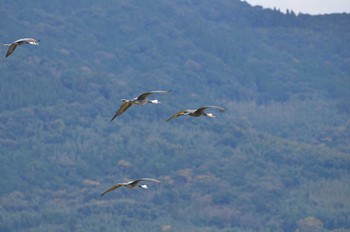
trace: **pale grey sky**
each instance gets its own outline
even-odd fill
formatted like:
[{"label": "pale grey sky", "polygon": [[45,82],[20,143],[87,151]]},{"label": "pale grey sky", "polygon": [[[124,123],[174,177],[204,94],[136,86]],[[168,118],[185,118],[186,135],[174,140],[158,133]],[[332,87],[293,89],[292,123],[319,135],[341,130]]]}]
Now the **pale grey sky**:
[{"label": "pale grey sky", "polygon": [[272,8],[276,7],[276,9],[280,9],[282,12],[286,12],[286,9],[293,10],[296,14],[301,13],[305,13],[314,15],[317,14],[341,13],[350,13],[350,0],[244,0],[253,6],[258,5],[262,6],[265,8]]}]

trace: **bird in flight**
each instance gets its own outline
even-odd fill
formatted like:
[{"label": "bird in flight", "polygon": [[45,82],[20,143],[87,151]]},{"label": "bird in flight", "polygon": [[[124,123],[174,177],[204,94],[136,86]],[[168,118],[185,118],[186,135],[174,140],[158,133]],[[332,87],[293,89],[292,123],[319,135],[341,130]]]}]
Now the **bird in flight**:
[{"label": "bird in flight", "polygon": [[12,43],[8,44],[4,44],[4,46],[9,46],[9,48],[6,54],[6,58],[7,57],[13,53],[17,47],[18,46],[26,44],[39,45],[39,40],[32,38],[25,38],[17,40]]},{"label": "bird in flight", "polygon": [[143,185],[139,184],[139,182],[144,181],[149,181],[153,182],[160,183],[160,181],[155,179],[149,178],[140,178],[142,179],[138,179],[127,182],[122,183],[118,183],[111,187],[101,194],[101,197],[107,193],[113,191],[113,190],[122,186],[129,188],[135,188],[139,187],[141,188],[148,189],[148,187],[147,185]]},{"label": "bird in flight", "polygon": [[120,107],[116,112],[112,118],[111,121],[112,121],[118,116],[125,112],[127,109],[133,105],[144,105],[148,103],[156,104],[160,104],[160,101],[156,100],[149,100],[147,97],[152,94],[157,93],[166,94],[164,93],[168,93],[172,90],[162,91],[164,90],[155,90],[157,91],[153,91],[147,92],[142,94],[136,98],[132,99],[133,100],[121,99],[122,103],[123,102]]},{"label": "bird in flight", "polygon": [[187,115],[194,117],[204,116],[211,117],[211,118],[215,117],[215,115],[211,113],[206,113],[205,110],[209,108],[211,108],[219,110],[221,112],[225,111],[223,110],[225,109],[217,106],[204,106],[194,110],[193,109],[189,109],[180,111],[173,115],[164,122],[167,122],[171,120],[180,116]]}]

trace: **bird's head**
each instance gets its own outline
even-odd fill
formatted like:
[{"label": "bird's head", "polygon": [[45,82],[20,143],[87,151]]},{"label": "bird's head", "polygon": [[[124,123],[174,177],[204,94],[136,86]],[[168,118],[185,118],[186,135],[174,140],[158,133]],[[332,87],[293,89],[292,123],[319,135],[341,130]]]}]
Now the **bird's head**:
[{"label": "bird's head", "polygon": [[128,102],[130,100],[125,99],[121,99],[122,102]]},{"label": "bird's head", "polygon": [[148,186],[146,185],[140,185],[138,186],[144,189],[148,189]]}]

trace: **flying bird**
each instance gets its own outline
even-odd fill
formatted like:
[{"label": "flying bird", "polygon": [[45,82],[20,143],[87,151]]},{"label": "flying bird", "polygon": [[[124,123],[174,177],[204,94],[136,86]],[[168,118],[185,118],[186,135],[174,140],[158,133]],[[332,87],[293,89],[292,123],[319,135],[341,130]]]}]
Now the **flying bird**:
[{"label": "flying bird", "polygon": [[223,110],[225,109],[217,106],[204,106],[194,110],[193,109],[189,109],[180,111],[173,115],[164,122],[166,122],[170,121],[172,119],[176,118],[180,116],[187,115],[195,117],[204,116],[211,117],[211,118],[215,117],[215,115],[211,113],[206,113],[205,110],[209,108],[211,108],[219,110],[221,112],[225,111]]},{"label": "flying bird", "polygon": [[160,90],[155,90],[157,91],[153,91],[147,92],[142,94],[136,98],[132,99],[133,100],[121,99],[122,103],[123,102],[120,107],[116,112],[112,118],[111,120],[112,122],[115,118],[123,113],[130,107],[134,104],[137,105],[144,105],[148,103],[156,104],[160,104],[160,101],[156,100],[149,100],[147,97],[152,94],[157,93],[165,94],[166,93],[170,92],[171,90],[166,91]]},{"label": "flying bird", "polygon": [[160,183],[160,181],[155,179],[149,178],[140,178],[142,179],[138,179],[127,182],[122,183],[118,183],[111,187],[101,194],[101,197],[107,193],[113,191],[113,190],[122,186],[129,188],[135,188],[139,187],[141,188],[148,189],[148,187],[147,185],[143,185],[139,184],[139,182],[144,181],[149,181],[153,182]]},{"label": "flying bird", "polygon": [[13,53],[17,47],[18,46],[26,44],[39,45],[39,40],[32,38],[25,38],[17,40],[16,41],[10,44],[4,44],[4,46],[9,46],[9,48],[6,54],[6,58],[7,57]]}]

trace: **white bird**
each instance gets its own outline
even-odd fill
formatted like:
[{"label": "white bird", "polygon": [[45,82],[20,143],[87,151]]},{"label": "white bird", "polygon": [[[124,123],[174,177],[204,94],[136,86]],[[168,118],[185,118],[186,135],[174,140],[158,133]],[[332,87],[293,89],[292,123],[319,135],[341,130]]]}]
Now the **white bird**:
[{"label": "white bird", "polygon": [[176,118],[180,116],[187,115],[195,117],[204,116],[211,117],[211,118],[215,117],[215,115],[211,113],[208,113],[204,112],[205,110],[209,108],[213,108],[218,110],[221,112],[225,111],[223,110],[225,109],[217,106],[204,106],[194,110],[193,109],[189,109],[180,111],[173,115],[164,122],[166,122],[170,121],[172,119]]},{"label": "white bird", "polygon": [[118,116],[125,112],[126,110],[134,104],[137,105],[144,105],[148,103],[156,104],[160,104],[160,101],[156,100],[149,100],[147,97],[152,94],[156,93],[160,93],[162,94],[170,92],[171,90],[166,91],[160,90],[155,90],[157,91],[152,91],[145,93],[142,94],[136,98],[132,99],[133,100],[121,99],[122,103],[123,102],[119,109],[118,109],[114,115],[111,120],[112,121]]},{"label": "white bird", "polygon": [[140,178],[142,179],[138,179],[127,182],[122,183],[118,183],[111,187],[101,194],[101,197],[107,193],[113,191],[113,190],[122,186],[129,188],[135,188],[139,187],[141,188],[148,189],[148,187],[147,185],[143,185],[139,184],[139,182],[144,181],[149,181],[153,182],[160,183],[160,181],[155,179],[149,178]]},{"label": "white bird", "polygon": [[39,45],[39,40],[32,38],[25,38],[17,40],[16,41],[10,44],[4,44],[4,46],[9,46],[9,48],[6,54],[6,58],[7,57],[12,54],[17,47],[18,46],[26,44]]}]

